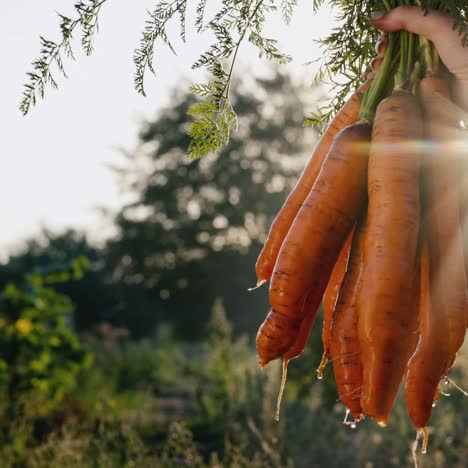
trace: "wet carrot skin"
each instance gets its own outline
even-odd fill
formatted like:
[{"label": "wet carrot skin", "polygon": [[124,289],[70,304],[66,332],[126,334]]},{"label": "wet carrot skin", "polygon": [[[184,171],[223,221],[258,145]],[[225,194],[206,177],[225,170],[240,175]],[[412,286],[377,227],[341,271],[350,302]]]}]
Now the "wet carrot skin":
[{"label": "wet carrot skin", "polygon": [[298,335],[293,345],[292,346],[282,358],[288,361],[296,358],[301,355],[305,348],[317,315],[318,309],[315,311],[310,311],[302,321],[300,325]]},{"label": "wet carrot skin", "polygon": [[264,246],[258,257],[256,265],[256,271],[258,283],[266,282],[271,278],[280,249],[297,214],[313,186],[331,146],[338,133],[346,127],[355,123],[358,119],[360,108],[360,97],[369,87],[372,80],[368,80],[357,90],[351,96],[329,125],[317,145],[308,163],[295,187],[286,200],[273,222]]},{"label": "wet carrot skin", "polygon": [[[417,349],[408,366],[405,394],[409,415],[417,428],[424,428],[430,420],[433,402],[437,397],[440,380],[449,372],[455,360],[457,351],[463,344],[466,325],[466,283],[459,210],[458,175],[458,163],[454,155],[432,152],[425,155],[423,167],[423,183],[425,204],[426,244],[426,253],[422,259],[421,264],[425,274],[421,278],[422,287],[421,302],[421,334]],[[432,77],[422,80],[420,87],[420,95],[426,115],[426,134],[429,139],[439,142],[450,141],[455,124],[450,113],[444,113],[444,102],[449,96],[448,87],[442,79]]]},{"label": "wet carrot skin", "polygon": [[[428,240],[432,274],[431,281],[432,287],[433,307],[442,307],[450,324],[447,339],[447,347],[456,353],[463,343],[465,333],[461,325],[466,322],[465,306],[467,286],[463,251],[463,243],[460,218],[459,195],[458,163],[456,154],[451,157],[435,153],[425,158],[424,177],[427,195],[426,222],[428,226]],[[430,140],[438,142],[452,142],[459,118],[446,110],[445,103],[450,103],[448,85],[444,80],[434,76],[421,81],[420,92],[424,110],[429,117],[426,131]]]},{"label": "wet carrot skin", "polygon": [[[468,160],[464,160],[460,158],[458,162],[459,186],[460,216],[462,238],[464,255],[465,277],[468,278],[468,183],[466,182],[468,179]],[[466,297],[465,302],[465,319],[467,329],[468,327],[468,283],[467,286],[467,290],[465,294]]]},{"label": "wet carrot skin", "polygon": [[357,225],[352,243],[348,265],[339,293],[333,313],[333,319],[330,340],[330,356],[332,360],[336,384],[341,401],[350,411],[358,422],[362,417],[362,410],[360,402],[361,395],[363,374],[358,333],[358,315],[357,300],[359,291],[361,287],[361,275],[363,267],[363,245],[367,215],[363,214]]},{"label": "wet carrot skin", "polygon": [[[459,186],[460,218],[462,238],[464,255],[465,277],[468,278],[468,183],[466,182],[468,179],[468,160],[464,160],[467,158],[460,158],[458,161]],[[467,286],[467,290],[465,294],[466,297],[465,302],[465,319],[467,329],[468,327],[468,284]]]},{"label": "wet carrot skin", "polygon": [[340,289],[343,282],[348,265],[353,238],[354,228],[353,228],[344,245],[340,253],[337,261],[333,269],[331,276],[324,294],[322,303],[323,309],[323,318],[322,339],[324,352],[323,353],[321,367],[325,365],[328,358],[330,343],[334,311],[337,301]]},{"label": "wet carrot skin", "polygon": [[[353,237],[354,228],[353,229],[340,252],[339,256],[333,270],[328,284],[323,297],[323,302],[324,314],[329,314],[331,310],[330,323],[333,315],[333,310],[336,304],[339,293],[348,265]],[[325,327],[328,331],[328,327]]]},{"label": "wet carrot skin", "polygon": [[426,427],[431,417],[433,403],[437,398],[440,378],[451,365],[451,358],[445,353],[440,351],[445,347],[440,341],[441,335],[438,322],[433,320],[430,281],[430,266],[428,246],[426,241],[421,255],[420,324],[420,338],[415,352],[409,361],[405,377],[405,397],[409,416],[416,428]]},{"label": "wet carrot skin", "polygon": [[422,119],[417,98],[405,92],[396,92],[378,105],[374,123],[369,161],[368,193],[369,197],[368,220],[364,245],[364,269],[362,275],[363,284],[359,296],[359,337],[363,367],[363,390],[361,402],[364,413],[382,425],[386,425],[405,369],[417,327],[417,317],[413,312],[412,298],[416,267],[420,209],[419,184],[420,154],[412,149],[411,143],[420,140],[423,134]]},{"label": "wet carrot skin", "polygon": [[[368,147],[370,139],[370,129],[367,124],[359,123],[341,130],[336,138],[325,160],[320,173],[310,193],[299,211],[283,244],[276,263],[270,286],[270,302],[272,308],[267,319],[262,325],[257,336],[257,349],[261,365],[284,355],[293,345],[297,337],[300,325],[307,314],[315,314],[319,306],[337,257],[361,210],[366,194]],[[282,317],[283,328],[281,338],[275,331],[274,317]]]},{"label": "wet carrot skin", "polygon": [[[287,364],[291,360],[296,358],[302,354],[306,346],[318,312],[318,308],[314,311],[310,311],[301,322],[298,333],[293,345],[283,357]],[[352,239],[352,233],[351,233],[342,249],[339,257],[331,276],[329,286],[333,281],[333,275],[341,259],[341,264],[339,265],[340,273],[336,272],[336,274],[341,276],[340,283],[341,284],[346,268],[348,262],[349,252],[351,246],[350,243]],[[329,346],[329,341],[331,333],[331,328],[328,335],[327,350]],[[338,293],[338,290],[335,294],[335,300]],[[331,314],[333,314],[333,307],[331,310]],[[330,296],[329,301],[333,300]],[[331,326],[331,316],[330,319],[330,328]],[[346,255],[346,260],[344,259],[344,255]],[[347,253],[343,252],[347,249]],[[346,262],[344,266],[342,262]],[[336,277],[335,281],[339,281]]]},{"label": "wet carrot skin", "polygon": [[[464,255],[465,273],[465,277],[468,278],[468,181],[468,157],[464,154],[460,154],[457,160],[458,170],[459,205],[460,213],[460,220]],[[468,284],[467,288],[465,304],[465,316],[466,326],[468,329]],[[460,130],[457,130],[456,135],[456,140],[459,141],[461,137]]]}]

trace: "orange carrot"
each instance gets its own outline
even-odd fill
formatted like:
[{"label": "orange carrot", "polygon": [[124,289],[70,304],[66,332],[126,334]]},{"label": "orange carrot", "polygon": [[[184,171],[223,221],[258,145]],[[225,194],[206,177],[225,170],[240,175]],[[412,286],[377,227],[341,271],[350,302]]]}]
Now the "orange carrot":
[{"label": "orange carrot", "polygon": [[[468,161],[461,160],[459,166],[459,190],[460,212],[461,229],[464,255],[465,275],[468,279],[468,177]],[[465,296],[467,296],[465,305],[467,325],[468,328],[468,290]]]},{"label": "orange carrot", "polygon": [[[460,218],[464,254],[465,274],[468,280],[468,161],[464,154],[463,157],[458,158],[458,172],[459,176],[458,180],[459,196]],[[468,290],[466,294],[467,297],[465,305],[465,315],[468,328]]]},{"label": "orange carrot", "polygon": [[367,123],[358,123],[342,130],[335,139],[314,185],[298,214],[282,246],[278,257],[270,286],[270,296],[271,310],[257,335],[257,348],[261,366],[266,365],[270,361],[286,354],[296,341],[301,323],[308,314],[315,314],[318,308],[338,255],[357,218],[365,198],[367,173],[368,148],[370,136],[370,130]]},{"label": "orange carrot", "polygon": [[362,420],[362,411],[360,402],[362,387],[362,368],[358,335],[358,316],[357,301],[358,293],[361,287],[361,275],[363,267],[363,245],[366,222],[366,215],[362,215],[355,231],[347,270],[339,292],[338,299],[334,310],[330,344],[330,356],[332,360],[335,379],[340,399],[353,415],[356,421]]},{"label": "orange carrot", "polygon": [[327,363],[329,355],[330,340],[333,320],[333,315],[339,292],[347,269],[353,237],[354,229],[353,229],[346,241],[341,251],[337,261],[334,267],[327,287],[323,299],[323,325],[322,332],[323,352],[322,359],[317,370],[317,376],[320,380],[323,375],[323,371]]},{"label": "orange carrot", "polygon": [[319,141],[308,163],[295,187],[288,197],[272,224],[268,237],[256,263],[257,285],[262,284],[270,279],[282,244],[298,212],[313,186],[322,166],[324,160],[335,138],[341,130],[357,121],[360,110],[360,98],[371,84],[371,80],[364,83],[359,89],[352,94],[350,98],[336,115]]},{"label": "orange carrot", "polygon": [[402,91],[397,91],[378,105],[372,135],[372,142],[369,159],[368,192],[369,197],[368,218],[364,246],[364,269],[362,275],[363,286],[359,295],[359,337],[363,368],[363,390],[361,403],[364,414],[373,418],[382,426],[386,425],[401,380],[407,363],[408,356],[417,328],[417,317],[413,310],[412,298],[416,268],[420,210],[419,189],[419,177],[420,157],[417,151],[412,150],[412,143],[421,139],[423,133],[422,118],[416,98],[410,94]]},{"label": "orange carrot", "polygon": [[[289,362],[302,354],[308,341],[311,331],[317,315],[318,309],[314,313],[310,313],[302,320],[299,331],[294,343],[287,353],[283,356],[282,377],[277,403],[276,420],[279,420],[280,406],[286,382]],[[339,280],[336,278],[341,275],[340,283],[342,281],[347,265],[351,244],[353,229],[341,251],[337,262],[334,268],[326,291],[324,297],[324,302],[327,292],[330,288],[329,296],[326,302],[330,308],[328,312],[324,312],[324,329],[325,331],[325,320],[330,323],[330,333],[322,332],[322,337],[326,334],[327,350],[329,347],[329,343],[331,331],[331,327],[332,317],[325,318],[326,313],[333,314],[334,305],[338,291],[332,293],[330,285]],[[323,364],[322,371],[328,359],[328,351],[325,360]],[[320,373],[317,378],[323,378]],[[334,299],[331,298],[332,294],[335,295]],[[339,274],[337,270],[341,270]],[[324,311],[326,307],[324,303]]]},{"label": "orange carrot", "polygon": [[[434,152],[425,156],[423,167],[425,203],[425,216],[428,254],[423,258],[423,266],[426,271],[422,279],[425,296],[421,313],[421,335],[417,349],[408,366],[406,386],[406,398],[410,417],[418,429],[425,428],[431,416],[433,402],[437,397],[439,382],[450,370],[455,360],[456,354],[464,340],[466,324],[465,312],[466,292],[466,283],[461,232],[460,226],[457,163],[456,159],[450,155]],[[446,107],[442,104],[449,96],[448,88],[443,79],[431,77],[423,80],[420,85],[420,92],[424,110],[427,115],[426,133],[429,139],[439,143],[451,140],[453,127],[452,115],[446,113]]]},{"label": "orange carrot", "polygon": [[258,258],[256,266],[257,280],[257,285],[261,285],[270,279],[272,274],[279,250],[301,205],[311,189],[315,181],[327,154],[336,135],[344,128],[356,122],[359,117],[362,95],[366,92],[380,67],[388,45],[387,34],[382,34],[377,40],[375,48],[377,56],[370,64],[371,71],[365,75],[363,85],[355,91],[334,118],[319,141],[313,153],[296,186],[288,197],[272,224],[267,240]]},{"label": "orange carrot", "polygon": [[[325,293],[323,302],[324,314],[324,322],[322,334],[322,338],[324,342],[324,349],[329,349],[329,344],[331,332],[332,315],[339,289],[331,288],[332,283],[336,286],[339,281],[340,285],[346,270],[351,246],[351,242],[354,229],[353,229],[341,251],[332,273]],[[294,343],[287,353],[283,356],[282,377],[277,403],[276,420],[279,420],[280,407],[287,377],[287,371],[290,360],[294,359],[301,355],[304,350],[309,338],[314,323],[317,315],[318,309],[314,313],[310,313],[302,320],[299,331]],[[323,371],[328,359],[329,353],[325,351],[318,371],[317,369],[318,378],[322,379],[322,374],[319,370]],[[330,327],[329,332],[325,332],[326,328],[325,322],[329,323]],[[330,307],[327,311],[325,307]]]},{"label": "orange carrot", "polygon": [[430,418],[433,402],[437,399],[440,377],[446,367],[446,363],[439,364],[438,342],[433,340],[431,336],[435,323],[431,319],[432,307],[431,302],[429,253],[426,240],[424,245],[421,258],[420,305],[420,322],[421,332],[416,351],[409,361],[405,379],[405,395],[409,416],[417,428],[422,428],[426,426]]}]

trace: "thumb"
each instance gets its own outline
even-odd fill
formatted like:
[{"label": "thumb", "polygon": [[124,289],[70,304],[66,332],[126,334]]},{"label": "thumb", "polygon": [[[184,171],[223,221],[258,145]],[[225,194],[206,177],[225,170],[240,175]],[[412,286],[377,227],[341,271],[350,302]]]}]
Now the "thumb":
[{"label": "thumb", "polygon": [[371,15],[371,21],[374,26],[380,30],[387,32],[393,32],[403,30],[424,36],[433,42],[438,51],[443,62],[452,73],[456,74],[459,69],[468,67],[468,55],[462,44],[462,39],[459,33],[453,26],[453,21],[451,17],[441,12],[432,10],[426,15],[420,7],[400,6],[389,12],[373,12]]}]

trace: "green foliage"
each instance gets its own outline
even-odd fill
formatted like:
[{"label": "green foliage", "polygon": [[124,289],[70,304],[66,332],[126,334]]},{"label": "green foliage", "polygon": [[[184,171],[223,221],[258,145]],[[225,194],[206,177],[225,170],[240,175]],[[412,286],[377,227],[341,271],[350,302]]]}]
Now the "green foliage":
[{"label": "green foliage", "polygon": [[139,47],[135,50],[134,57],[134,63],[136,68],[134,80],[135,89],[141,94],[146,96],[144,85],[145,73],[148,68],[154,74],[156,73],[153,66],[155,42],[159,39],[170,48],[175,55],[175,51],[168,37],[166,30],[166,25],[174,16],[178,15],[180,19],[180,34],[183,41],[185,41],[186,32],[185,31],[185,20],[187,0],[176,0],[171,2],[161,1],[157,4],[153,12],[149,13],[150,18],[147,21],[142,36]]},{"label": "green foliage", "polygon": [[[230,91],[237,56],[242,43],[245,39],[257,48],[260,56],[281,63],[290,62],[290,57],[277,49],[277,40],[265,37],[262,33],[267,14],[280,8],[284,21],[289,22],[297,1],[283,0],[279,2],[223,0],[212,20],[205,21],[206,0],[199,0],[196,9],[194,24],[196,32],[201,33],[207,30],[214,34],[215,42],[199,58],[193,65],[194,68],[204,67],[212,77],[210,83],[193,86],[194,92],[203,97],[203,104],[192,107],[189,112],[195,119],[189,131],[192,140],[188,148],[188,156],[196,158],[218,150],[229,141],[230,131],[236,128],[237,118],[231,102]],[[33,62],[33,71],[27,74],[28,79],[20,106],[21,113],[27,114],[32,105],[36,104],[37,94],[44,98],[45,86],[50,85],[56,88],[58,84],[51,70],[54,65],[66,78],[63,61],[64,57],[73,59],[72,40],[74,30],[80,25],[82,29],[81,45],[86,54],[91,54],[93,49],[93,38],[98,29],[98,17],[102,6],[106,0],[80,0],[75,6],[79,17],[75,20],[59,14],[62,38],[61,42],[55,42],[41,37],[41,50],[39,59]],[[134,53],[135,74],[134,83],[137,92],[145,95],[144,81],[147,69],[155,75],[154,60],[156,44],[159,40],[175,52],[166,29],[168,23],[178,16],[180,27],[180,36],[183,42],[186,38],[186,20],[187,0],[160,0],[149,14],[139,44]]]},{"label": "green foliage", "polygon": [[[119,288],[115,285],[109,284],[104,271],[104,260],[103,252],[90,244],[85,234],[72,230],[67,230],[58,234],[45,229],[40,235],[35,238],[27,240],[23,245],[10,255],[9,261],[0,266],[0,289],[10,282],[18,283],[22,281],[25,275],[31,272],[43,276],[49,284],[53,284],[56,291],[69,297],[75,306],[75,313],[70,318],[73,322],[74,327],[79,331],[91,328],[102,321],[113,321],[113,312],[118,306],[122,295],[126,296],[130,294],[125,288]],[[136,314],[136,319],[142,319],[138,314],[138,304],[133,300],[133,314]]]},{"label": "green foliage", "polygon": [[[268,12],[276,10],[276,6],[268,4],[262,0],[256,2],[225,0],[221,9],[206,26],[214,33],[216,40],[205,53],[203,53],[193,66],[195,68],[204,67],[209,71],[213,78],[212,82],[204,85],[195,85],[191,90],[205,99],[201,102],[193,105],[189,110],[189,115],[197,118],[188,131],[192,138],[188,150],[188,157],[197,158],[219,150],[223,145],[228,143],[231,130],[236,128],[237,122],[237,117],[231,104],[230,91],[234,68],[240,45],[245,38],[259,50],[259,56],[282,63],[290,62],[290,57],[277,50],[276,41],[262,36],[262,31],[265,21],[265,16]],[[284,20],[289,20],[294,5],[290,2],[282,3]],[[223,66],[223,60],[230,60],[230,65],[227,72]]]},{"label": "green foliage", "polygon": [[[369,21],[371,12],[390,9],[400,5],[410,5],[419,6],[426,11],[433,9],[444,11],[452,16],[454,20],[454,26],[459,30],[463,44],[468,44],[468,34],[465,29],[468,10],[468,2],[444,0],[330,0],[329,4],[336,10],[337,25],[329,36],[318,41],[323,50],[322,58],[319,59],[320,67],[315,79],[318,82],[328,81],[330,85],[330,97],[319,112],[311,114],[305,124],[322,126],[331,120],[335,113],[342,107],[350,92],[354,91],[362,81],[374,54],[374,45],[379,33]],[[314,7],[318,8],[324,1],[314,1]]]},{"label": "green foliage", "polygon": [[82,274],[83,258],[71,263],[69,272],[59,273],[50,269],[44,274],[31,274],[20,286],[9,282],[0,294],[0,392],[2,404],[0,406],[0,440],[2,449],[0,457],[3,463],[20,458],[25,446],[29,443],[33,431],[32,420],[43,417],[62,406],[68,392],[73,389],[79,372],[91,365],[91,356],[80,343],[76,335],[70,327],[68,316],[74,309],[68,297],[59,294],[47,285],[67,277]]},{"label": "green foliage", "polygon": [[[354,430],[343,425],[344,407],[333,399],[337,392],[315,379],[314,370],[320,357],[318,336],[313,336],[304,355],[293,362],[287,385],[281,420],[277,423],[273,418],[280,377],[280,363],[272,363],[265,370],[258,367],[252,347],[245,338],[232,338],[232,325],[227,319],[221,302],[217,301],[207,325],[210,334],[204,343],[190,344],[176,340],[166,325],[152,338],[136,342],[126,341],[110,330],[87,341],[95,356],[93,367],[80,375],[80,385],[70,394],[71,402],[60,407],[60,413],[49,412],[33,423],[33,431],[24,418],[16,417],[14,439],[0,447],[1,466],[50,467],[114,466],[153,467],[192,466],[202,468],[229,466],[250,468],[330,466],[331,468],[373,466],[377,467],[412,466],[411,445],[415,435],[400,394],[388,427],[383,430],[372,421],[366,419]],[[449,389],[450,397],[441,397],[431,421],[429,453],[418,457],[425,468],[465,467],[468,445],[466,399],[461,393],[444,385],[445,393]],[[464,387],[468,384],[466,371],[467,348],[459,355],[459,365],[451,377]],[[131,379],[122,378],[133,367]],[[48,429],[39,431],[39,422]]]},{"label": "green foliage", "polygon": [[195,85],[190,89],[199,95],[206,95],[206,100],[195,104],[190,107],[187,114],[196,118],[195,122],[191,124],[188,133],[192,139],[188,148],[188,155],[192,158],[198,158],[222,148],[229,140],[230,131],[236,127],[237,123],[237,117],[228,100],[224,99],[222,103],[216,103],[213,94],[208,94],[210,89],[218,88],[221,82],[216,82],[209,85]]},{"label": "green foliage", "polygon": [[[304,355],[292,362],[280,422],[273,421],[280,376],[280,363],[273,363],[263,370],[257,365],[254,351],[245,338],[234,338],[232,324],[228,321],[221,301],[216,302],[207,325],[208,337],[204,343],[188,343],[176,341],[170,328],[164,326],[150,339],[130,342],[111,327],[87,339],[95,357],[93,366],[79,373],[79,385],[70,390],[68,400],[53,409],[50,405],[39,414],[13,413],[11,437],[0,445],[2,467],[75,467],[100,466],[155,467],[192,466],[202,468],[232,466],[245,468],[330,466],[331,468],[373,466],[377,467],[412,466],[411,446],[415,433],[409,420],[400,394],[388,427],[384,431],[370,420],[360,423],[355,431],[343,425],[344,407],[335,400],[337,391],[315,378],[314,369],[320,358],[319,331],[315,330]],[[442,397],[435,409],[430,428],[431,435],[428,455],[419,458],[425,467],[465,466],[468,444],[466,398],[454,388],[443,385],[445,393],[449,389],[450,397]],[[468,355],[466,347],[459,355],[459,366],[450,376],[462,386],[468,385],[465,369]]]},{"label": "green foliage", "polygon": [[7,392],[7,397],[13,400],[27,400],[36,396],[40,399],[42,411],[51,406],[55,406],[73,385],[76,375],[81,368],[89,364],[89,356],[79,343],[77,338],[66,322],[66,317],[73,309],[67,297],[58,294],[52,289],[45,286],[46,277],[32,275],[23,287],[19,287],[10,283],[3,290],[0,297],[0,379],[3,390]]},{"label": "green foliage", "polygon": [[78,18],[74,20],[61,14],[58,14],[60,21],[60,29],[62,37],[61,42],[55,42],[40,36],[41,49],[39,58],[32,63],[33,70],[27,73],[29,82],[25,84],[25,88],[22,99],[20,103],[20,111],[25,115],[29,112],[30,108],[36,104],[37,96],[44,98],[45,91],[47,84],[57,89],[58,85],[55,75],[54,66],[65,78],[67,75],[64,66],[64,58],[70,59],[74,59],[74,55],[72,45],[73,34],[77,28],[81,27],[81,46],[86,55],[90,55],[93,50],[93,42],[94,36],[99,29],[98,20],[99,15],[102,5],[108,0],[78,0],[74,6],[78,14]]},{"label": "green foliage", "polygon": [[282,0],[281,3],[281,9],[283,21],[287,24],[289,24],[291,20],[294,8],[298,3],[298,0]]},{"label": "green foliage", "polygon": [[[263,31],[268,15],[279,10],[285,23],[290,22],[297,0],[264,1],[232,0],[223,0],[214,16],[210,20],[205,19],[206,0],[198,0],[193,21],[197,33],[210,31],[216,39],[192,66],[196,68],[203,67],[212,75],[208,83],[194,85],[191,90],[203,100],[190,108],[189,113],[196,120],[190,125],[189,133],[191,140],[187,151],[188,157],[197,158],[216,151],[229,142],[231,131],[237,128],[237,116],[233,106],[230,91],[236,61],[241,44],[246,40],[258,48],[259,56],[281,63],[290,61],[290,57],[278,50],[276,39],[265,37]],[[329,36],[319,41],[323,49],[319,71],[316,76],[316,82],[329,81],[331,97],[317,113],[312,113],[306,121],[306,125],[318,124],[322,126],[341,108],[350,92],[354,90],[362,79],[374,54],[373,47],[378,34],[369,21],[370,12],[402,5],[417,5],[426,11],[436,9],[446,12],[454,18],[454,25],[459,31],[464,45],[468,44],[468,34],[465,27],[468,10],[468,3],[448,0],[332,0],[328,2],[336,9],[337,26]],[[105,0],[80,0],[75,6],[79,17],[74,20],[59,14],[62,42],[54,42],[41,37],[41,51],[39,59],[33,62],[33,71],[28,73],[28,79],[20,106],[21,110],[25,115],[36,102],[37,93],[43,98],[46,85],[57,87],[57,82],[51,71],[53,65],[66,76],[62,57],[73,58],[71,42],[74,30],[80,25],[82,29],[81,46],[88,56],[93,50],[93,38],[98,29],[98,15]],[[137,91],[145,96],[144,80],[147,69],[155,74],[154,62],[156,42],[160,41],[175,52],[166,29],[168,23],[177,18],[180,24],[180,37],[185,43],[188,0],[159,0],[146,22],[139,45],[134,54],[135,71],[134,84]],[[323,0],[312,0],[314,12],[323,4]]]},{"label": "green foliage", "polygon": [[[150,450],[145,446],[138,433],[124,421],[111,418],[102,419],[89,417],[89,419],[72,419],[57,430],[51,433],[43,443],[29,448],[23,452],[23,458],[6,459],[2,457],[3,466],[8,467],[24,466],[34,468],[59,468],[63,467],[72,468],[94,467],[111,468],[117,467],[136,468],[147,468],[158,466],[158,458],[149,454]],[[21,466],[17,463],[21,461]]]}]

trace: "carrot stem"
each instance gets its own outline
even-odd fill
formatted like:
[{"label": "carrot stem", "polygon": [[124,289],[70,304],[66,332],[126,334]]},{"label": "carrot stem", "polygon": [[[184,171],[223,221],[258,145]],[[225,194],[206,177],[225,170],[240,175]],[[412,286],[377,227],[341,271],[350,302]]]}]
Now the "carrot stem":
[{"label": "carrot stem", "polygon": [[393,75],[391,73],[393,62],[393,57],[396,34],[394,33],[389,33],[387,49],[384,59],[375,79],[368,91],[364,95],[361,108],[360,118],[365,120],[371,124],[373,121],[375,116],[375,112],[378,104],[383,98],[389,82],[389,76]]},{"label": "carrot stem", "polygon": [[406,57],[407,59],[407,33],[404,31],[400,33],[400,63],[397,72],[395,76],[395,86],[400,88],[404,88],[403,87],[407,80],[407,69],[406,71],[407,62]]},{"label": "carrot stem", "polygon": [[408,44],[407,65],[407,69],[411,74],[411,70],[414,64],[414,53],[413,55],[415,44],[415,39],[414,34],[410,33],[408,35]]},{"label": "carrot stem", "polygon": [[422,36],[420,36],[420,40],[422,51],[422,59],[426,68],[426,73],[432,74],[434,72],[433,67],[434,69],[433,57],[431,51],[431,45],[428,39]]}]

